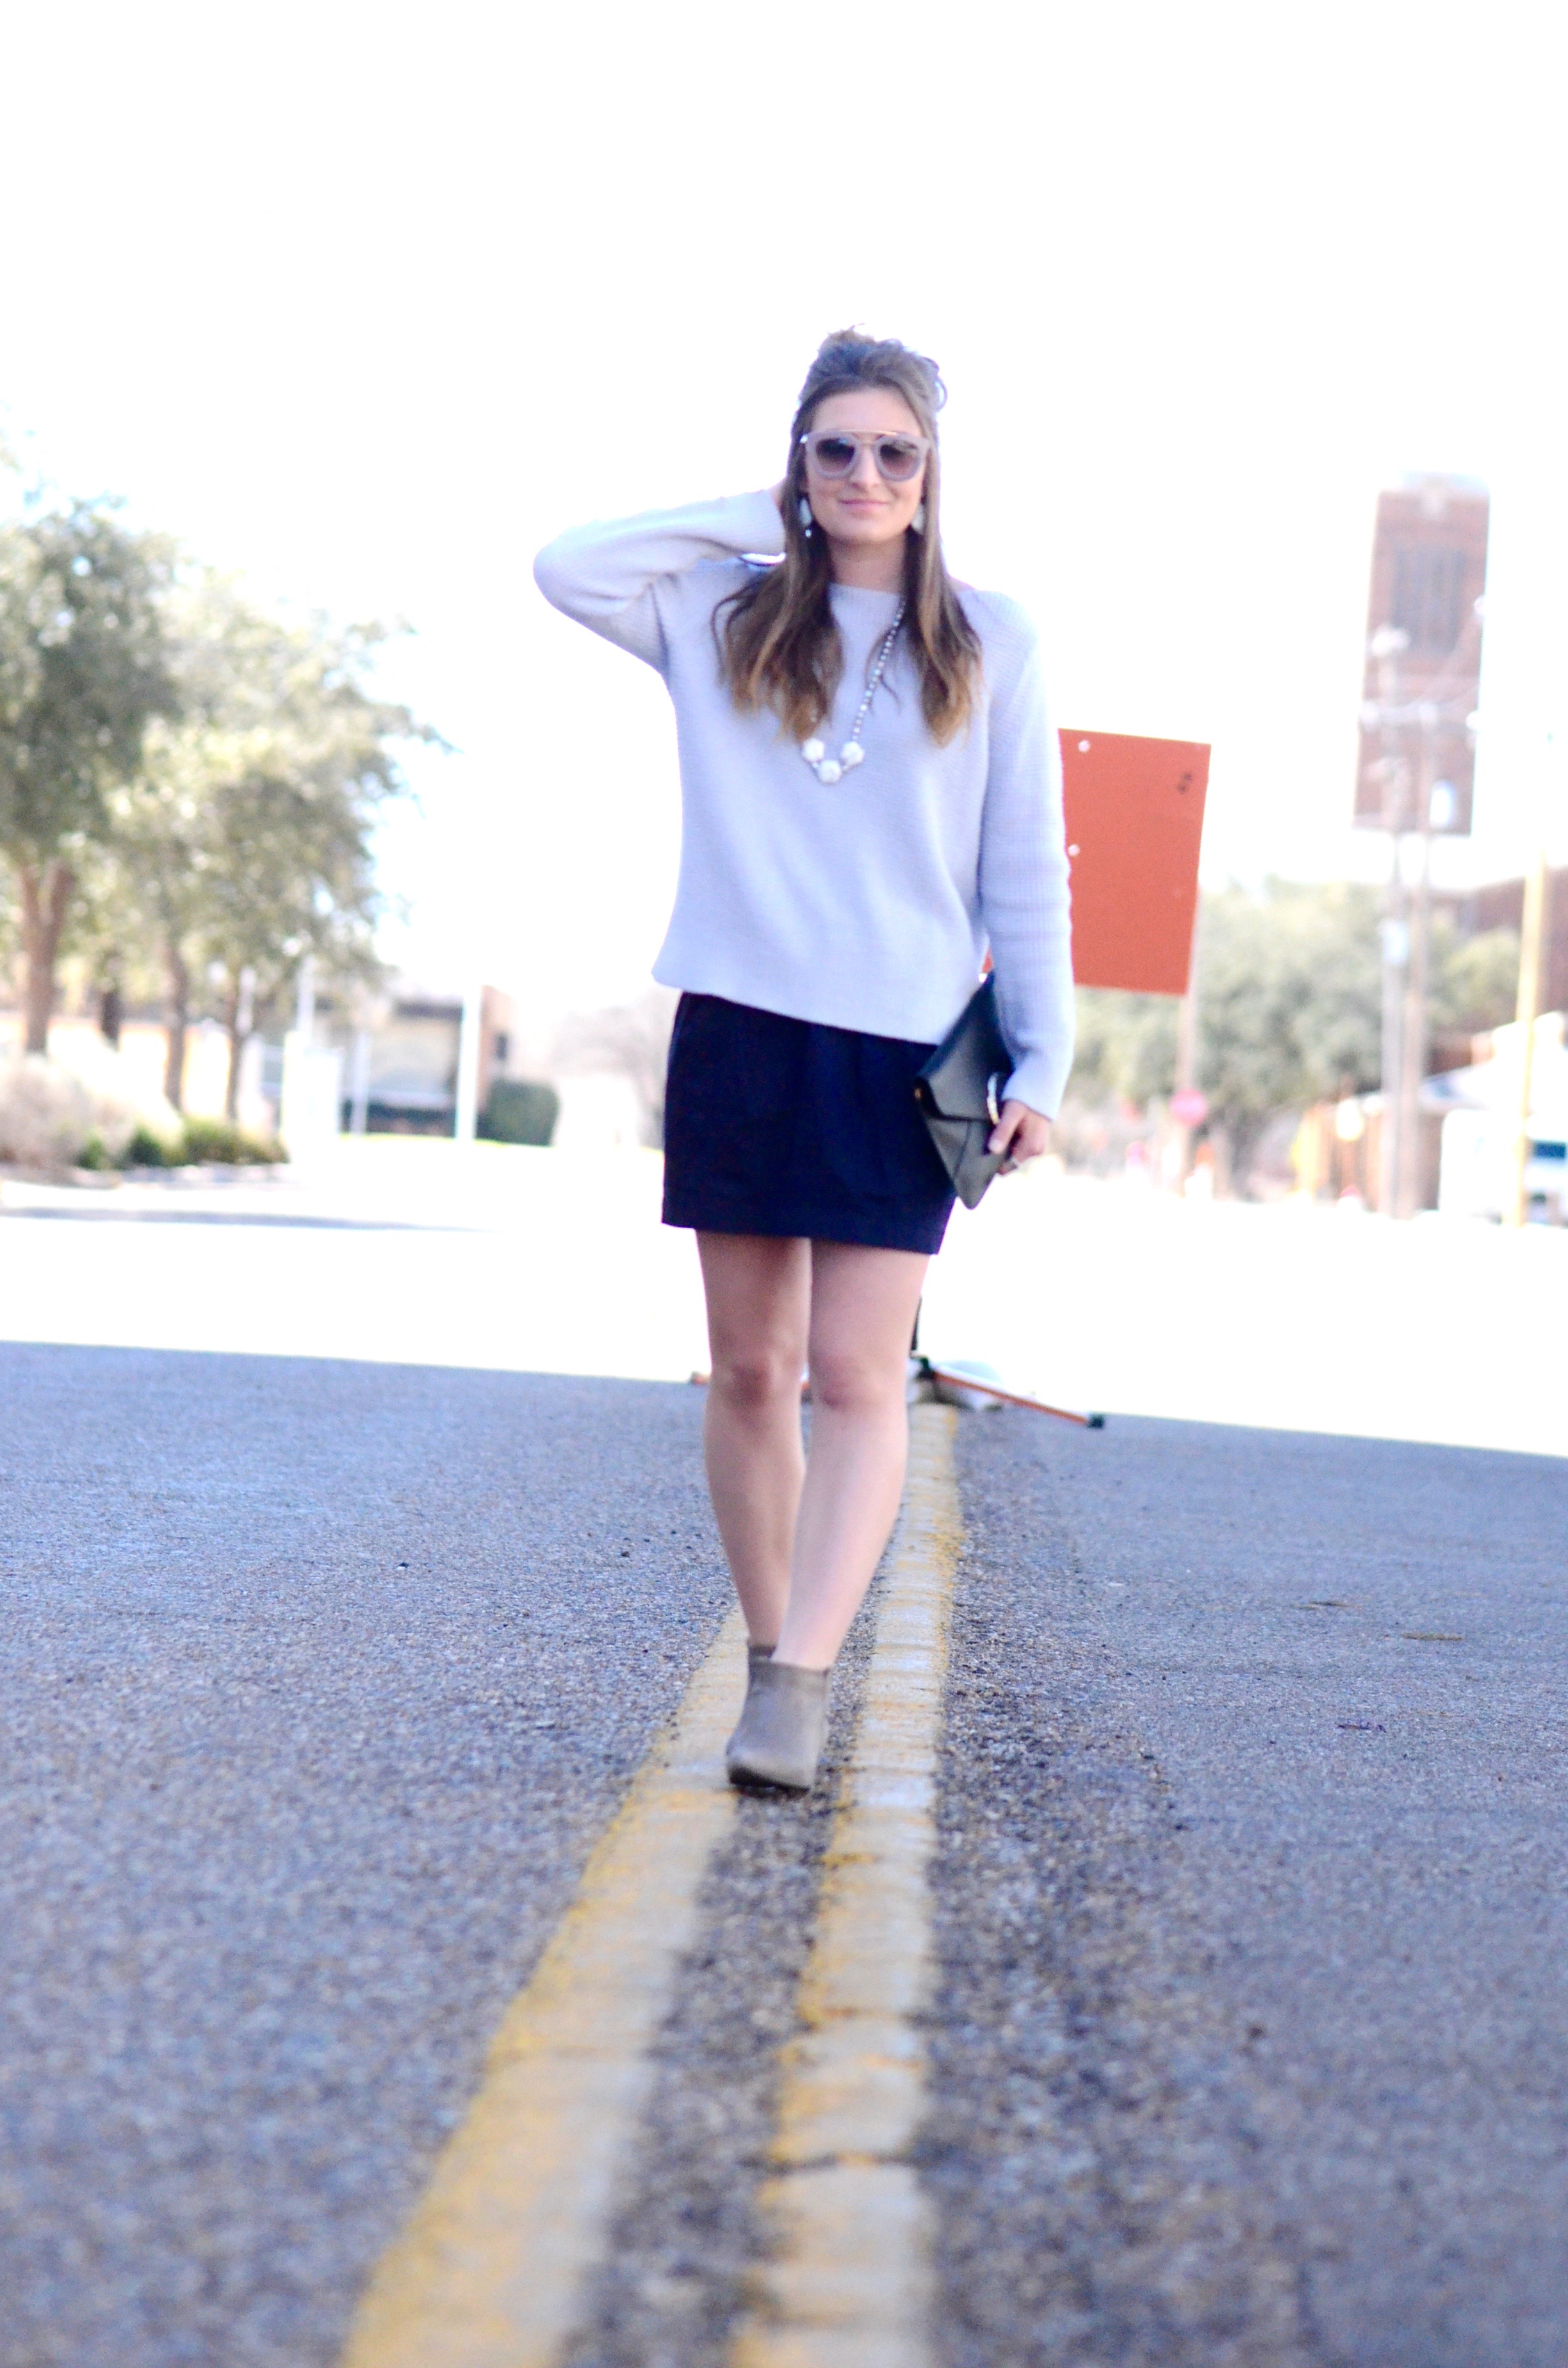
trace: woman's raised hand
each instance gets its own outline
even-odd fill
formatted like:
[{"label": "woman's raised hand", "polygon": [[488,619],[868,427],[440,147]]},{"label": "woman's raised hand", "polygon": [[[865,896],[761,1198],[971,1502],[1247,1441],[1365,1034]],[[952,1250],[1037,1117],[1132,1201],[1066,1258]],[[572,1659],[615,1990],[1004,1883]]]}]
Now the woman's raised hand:
[{"label": "woman's raised hand", "polygon": [[1000,1174],[1010,1173],[1044,1153],[1049,1146],[1051,1121],[1017,1099],[1004,1101],[998,1121],[987,1141],[990,1153],[1004,1155]]}]

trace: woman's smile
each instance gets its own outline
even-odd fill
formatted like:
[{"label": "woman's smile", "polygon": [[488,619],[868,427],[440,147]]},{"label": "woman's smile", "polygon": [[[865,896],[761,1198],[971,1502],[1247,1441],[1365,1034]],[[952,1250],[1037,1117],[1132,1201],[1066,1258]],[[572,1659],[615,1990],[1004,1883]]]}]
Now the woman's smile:
[{"label": "woman's smile", "polygon": [[[825,476],[807,461],[805,484],[813,517],[827,538],[836,579],[867,588],[897,589],[904,575],[903,542],[923,498],[926,469],[901,482],[891,482],[881,473],[871,445],[861,443],[851,472],[842,477]],[[815,433],[869,438],[919,438],[922,424],[900,393],[892,388],[875,387],[831,395],[817,406],[811,422]]]}]

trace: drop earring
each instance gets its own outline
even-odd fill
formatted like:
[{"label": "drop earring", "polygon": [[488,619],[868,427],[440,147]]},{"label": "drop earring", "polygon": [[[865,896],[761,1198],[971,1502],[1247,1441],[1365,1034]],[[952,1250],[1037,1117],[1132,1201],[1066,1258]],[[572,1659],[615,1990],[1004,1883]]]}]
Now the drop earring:
[{"label": "drop earring", "polygon": [[912,530],[919,534],[924,533],[926,523],[926,508],[923,500],[917,507],[911,520]]},{"label": "drop earring", "polygon": [[803,495],[799,501],[798,509],[799,519],[805,535],[809,538],[812,532],[813,519],[812,509],[808,499]]}]

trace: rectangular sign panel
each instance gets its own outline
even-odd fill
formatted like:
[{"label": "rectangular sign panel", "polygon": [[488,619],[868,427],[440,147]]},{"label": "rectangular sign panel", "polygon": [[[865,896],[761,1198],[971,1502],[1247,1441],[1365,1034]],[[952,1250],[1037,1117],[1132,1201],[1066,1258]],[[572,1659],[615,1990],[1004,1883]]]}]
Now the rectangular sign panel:
[{"label": "rectangular sign panel", "polygon": [[1079,985],[1181,996],[1187,987],[1198,888],[1199,849],[1210,752],[1209,746],[1127,735],[1062,731],[1068,849],[1072,874],[1074,972]]},{"label": "rectangular sign panel", "polygon": [[1483,488],[1463,481],[1432,478],[1379,495],[1372,564],[1354,820],[1358,826],[1466,835],[1471,829],[1474,743],[1469,724],[1479,697],[1483,603],[1486,569],[1490,499]]}]

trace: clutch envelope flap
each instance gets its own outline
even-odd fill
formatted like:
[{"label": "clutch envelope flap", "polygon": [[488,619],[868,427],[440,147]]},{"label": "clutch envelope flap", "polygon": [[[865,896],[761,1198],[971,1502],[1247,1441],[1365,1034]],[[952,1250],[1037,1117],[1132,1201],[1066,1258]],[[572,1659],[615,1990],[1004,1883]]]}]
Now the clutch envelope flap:
[{"label": "clutch envelope flap", "polygon": [[978,1122],[994,1121],[996,1113],[992,1096],[998,1095],[1014,1067],[996,1019],[994,980],[993,974],[987,976],[920,1072],[922,1104],[936,1116]]}]

